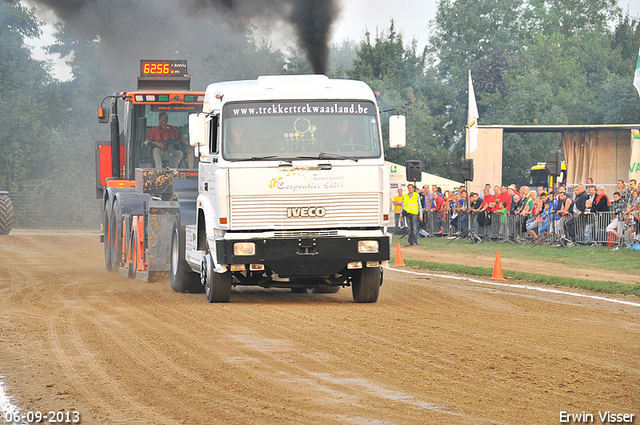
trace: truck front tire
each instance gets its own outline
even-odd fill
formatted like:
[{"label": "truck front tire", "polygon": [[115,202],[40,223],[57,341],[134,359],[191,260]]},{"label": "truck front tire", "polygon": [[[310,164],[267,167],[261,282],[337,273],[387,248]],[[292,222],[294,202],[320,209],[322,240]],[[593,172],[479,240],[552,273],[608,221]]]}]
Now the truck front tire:
[{"label": "truck front tire", "polygon": [[228,270],[223,273],[216,273],[213,269],[213,261],[209,252],[203,258],[202,263],[201,280],[205,287],[206,298],[209,303],[227,303],[230,299],[232,280],[231,272]]},{"label": "truck front tire", "polygon": [[380,267],[374,268],[363,268],[353,282],[352,287],[353,298],[356,303],[372,303],[376,302],[379,294],[380,286],[382,282],[382,271]]},{"label": "truck front tire", "polygon": [[191,270],[185,259],[185,228],[181,225],[179,216],[176,216],[173,224],[171,246],[170,269],[171,287],[175,292],[192,293],[201,293],[204,289],[201,284],[199,275]]}]

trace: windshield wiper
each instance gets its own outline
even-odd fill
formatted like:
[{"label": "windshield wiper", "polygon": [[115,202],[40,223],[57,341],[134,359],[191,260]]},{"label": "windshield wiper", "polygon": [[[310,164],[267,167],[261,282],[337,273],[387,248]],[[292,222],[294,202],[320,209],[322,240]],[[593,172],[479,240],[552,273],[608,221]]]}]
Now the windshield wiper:
[{"label": "windshield wiper", "polygon": [[351,157],[338,154],[322,152],[315,156],[297,156],[296,159],[341,159],[352,160],[356,162],[357,162],[359,158]]},{"label": "windshield wiper", "polygon": [[276,155],[269,155],[267,156],[255,156],[248,158],[233,159],[233,161],[255,161],[271,159],[279,157]]}]

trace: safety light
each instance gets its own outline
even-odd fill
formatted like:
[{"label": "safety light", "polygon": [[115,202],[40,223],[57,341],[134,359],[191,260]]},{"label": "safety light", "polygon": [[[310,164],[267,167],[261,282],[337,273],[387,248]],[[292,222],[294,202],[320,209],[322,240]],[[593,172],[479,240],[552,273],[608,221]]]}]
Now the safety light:
[{"label": "safety light", "polygon": [[163,102],[168,102],[169,100],[169,95],[159,95],[158,97],[158,101]]}]

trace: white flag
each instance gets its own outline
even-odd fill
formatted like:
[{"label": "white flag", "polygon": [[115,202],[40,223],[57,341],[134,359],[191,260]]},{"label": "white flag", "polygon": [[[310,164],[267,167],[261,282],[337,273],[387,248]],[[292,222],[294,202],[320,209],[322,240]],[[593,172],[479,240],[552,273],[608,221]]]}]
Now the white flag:
[{"label": "white flag", "polygon": [[633,85],[637,90],[640,95],[640,49],[639,51],[636,68],[634,77],[634,81]]},{"label": "white flag", "polygon": [[469,85],[468,92],[469,96],[468,107],[468,117],[467,121],[469,136],[469,154],[473,152],[477,149],[478,129],[478,121],[479,115],[475,97],[475,93],[473,87],[470,69],[469,72]]}]

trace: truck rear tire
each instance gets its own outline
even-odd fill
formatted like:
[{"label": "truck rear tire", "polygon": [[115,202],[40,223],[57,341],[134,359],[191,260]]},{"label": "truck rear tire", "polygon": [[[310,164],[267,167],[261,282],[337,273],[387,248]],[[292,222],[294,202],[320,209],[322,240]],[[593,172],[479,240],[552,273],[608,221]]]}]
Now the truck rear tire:
[{"label": "truck rear tire", "polygon": [[112,256],[111,253],[111,242],[112,244],[111,234],[112,232],[110,227],[111,223],[111,209],[106,205],[103,216],[104,248],[104,252],[105,264],[107,271],[112,271],[113,269],[111,261]]},{"label": "truck rear tire", "polygon": [[13,207],[10,197],[2,193],[0,196],[0,235],[8,235],[11,230],[13,222]]},{"label": "truck rear tire", "polygon": [[227,303],[230,299],[232,280],[231,272],[228,270],[224,273],[217,273],[213,271],[213,261],[209,252],[203,258],[202,264],[201,279],[202,283],[204,283],[206,296],[209,303]]},{"label": "truck rear tire", "polygon": [[192,271],[185,259],[185,227],[181,226],[179,216],[175,216],[172,231],[170,267],[171,288],[176,292],[189,293],[201,293],[205,291],[200,281],[200,276],[196,273]]},{"label": "truck rear tire", "polygon": [[120,267],[122,266],[123,246],[122,238],[123,240],[123,221],[122,217],[118,212],[117,202],[114,203],[110,219],[110,240],[111,266],[113,271],[118,272]]},{"label": "truck rear tire", "polygon": [[356,303],[376,303],[379,293],[380,286],[382,282],[382,272],[381,268],[366,268],[361,269],[359,276],[355,278],[352,284],[352,288],[353,298]]}]

